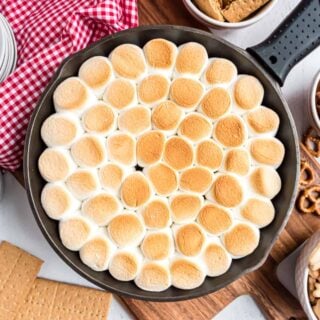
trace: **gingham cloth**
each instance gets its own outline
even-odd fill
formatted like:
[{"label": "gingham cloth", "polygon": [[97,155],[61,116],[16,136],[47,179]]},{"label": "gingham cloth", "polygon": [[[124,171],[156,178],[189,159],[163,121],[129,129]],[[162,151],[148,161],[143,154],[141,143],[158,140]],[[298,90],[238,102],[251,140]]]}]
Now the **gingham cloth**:
[{"label": "gingham cloth", "polygon": [[18,62],[16,71],[0,84],[0,167],[11,171],[15,170],[21,165],[24,139],[29,119],[39,97],[55,71],[64,58],[106,35],[128,28],[136,27],[138,23],[137,5],[136,0],[0,0],[0,12],[6,17],[14,31],[18,50]]}]

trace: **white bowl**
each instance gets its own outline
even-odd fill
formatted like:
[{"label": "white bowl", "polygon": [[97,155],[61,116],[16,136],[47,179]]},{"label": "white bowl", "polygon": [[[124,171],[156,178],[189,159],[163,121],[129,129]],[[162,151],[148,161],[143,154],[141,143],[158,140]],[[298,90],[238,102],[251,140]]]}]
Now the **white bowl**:
[{"label": "white bowl", "polygon": [[320,116],[319,116],[316,104],[316,94],[318,85],[320,82],[320,72],[318,72],[314,79],[314,80],[310,93],[310,98],[309,96],[310,102],[310,108],[309,108],[311,119],[313,123],[315,128],[320,132]]},{"label": "white bowl", "polygon": [[314,249],[320,242],[320,230],[312,235],[306,242],[303,247],[297,259],[295,271],[295,281],[296,289],[300,303],[309,319],[318,320],[314,313],[311,306],[308,295],[308,270],[309,258],[311,254]]},{"label": "white bowl", "polygon": [[183,0],[184,5],[192,16],[202,23],[209,27],[214,28],[227,28],[234,29],[246,27],[255,23],[264,17],[274,7],[278,0],[272,0],[260,9],[251,17],[240,22],[230,23],[232,22],[225,22],[219,21],[210,17],[204,13],[194,4],[192,0]]}]

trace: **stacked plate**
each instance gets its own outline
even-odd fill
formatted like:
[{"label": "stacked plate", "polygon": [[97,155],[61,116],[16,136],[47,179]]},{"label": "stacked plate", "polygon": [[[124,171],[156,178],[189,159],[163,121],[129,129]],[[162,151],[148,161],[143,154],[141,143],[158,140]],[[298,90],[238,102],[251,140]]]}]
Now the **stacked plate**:
[{"label": "stacked plate", "polygon": [[0,83],[6,79],[13,71],[15,69],[17,58],[17,51],[16,44],[13,32],[8,22],[3,15],[0,14]]}]

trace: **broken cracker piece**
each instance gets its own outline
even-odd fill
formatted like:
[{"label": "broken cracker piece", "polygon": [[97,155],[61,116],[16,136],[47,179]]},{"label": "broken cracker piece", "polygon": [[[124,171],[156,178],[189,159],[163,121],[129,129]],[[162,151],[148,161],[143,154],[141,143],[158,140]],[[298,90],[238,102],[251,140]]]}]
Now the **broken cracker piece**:
[{"label": "broken cracker piece", "polygon": [[195,3],[201,11],[203,11],[206,15],[219,21],[224,21],[224,18],[221,11],[221,4],[220,0],[194,0]]},{"label": "broken cracker piece", "polygon": [[271,0],[233,0],[224,10],[223,8],[222,13],[225,19],[230,22],[239,22],[243,20],[253,13],[265,4]]}]

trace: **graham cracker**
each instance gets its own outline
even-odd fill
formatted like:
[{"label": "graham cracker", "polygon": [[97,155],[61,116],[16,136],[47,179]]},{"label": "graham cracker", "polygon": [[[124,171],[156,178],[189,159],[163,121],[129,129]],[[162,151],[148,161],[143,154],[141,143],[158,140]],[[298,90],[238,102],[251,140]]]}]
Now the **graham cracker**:
[{"label": "graham cracker", "polygon": [[224,21],[224,18],[221,12],[221,4],[222,4],[221,0],[194,0],[194,1],[201,11],[202,11],[210,17],[211,17],[219,21]]},{"label": "graham cracker", "polygon": [[18,311],[20,306],[24,301],[33,284],[43,262],[37,258],[17,247],[5,241],[0,244],[0,320],[6,320],[13,319]]},{"label": "graham cracker", "polygon": [[230,22],[237,22],[241,21],[247,17],[265,4],[271,0],[233,0],[223,11],[222,9],[222,13],[225,19]]},{"label": "graham cracker", "polygon": [[73,320],[105,320],[109,311],[112,295],[106,292],[89,288],[73,285],[66,284],[54,281],[39,278],[35,280],[34,284],[27,297],[24,304],[21,307],[19,313],[14,320],[60,320],[64,319]]}]

